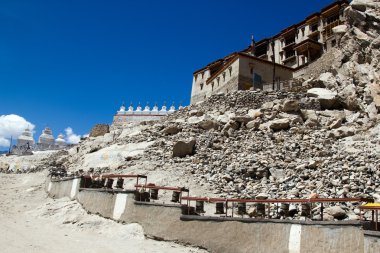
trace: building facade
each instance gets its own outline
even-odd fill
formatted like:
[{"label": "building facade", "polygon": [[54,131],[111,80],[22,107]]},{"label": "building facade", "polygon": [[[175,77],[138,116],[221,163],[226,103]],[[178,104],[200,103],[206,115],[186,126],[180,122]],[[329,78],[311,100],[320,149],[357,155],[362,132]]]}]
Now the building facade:
[{"label": "building facade", "polygon": [[345,22],[344,10],[348,5],[348,1],[338,1],[324,8],[319,12],[311,15],[301,22],[285,29],[275,36],[256,42],[252,39],[251,45],[242,51],[233,53],[221,59],[215,61],[209,64],[205,67],[194,72],[193,77],[191,99],[192,104],[205,100],[207,97],[220,92],[228,92],[236,90],[261,89],[276,89],[292,85],[290,80],[293,78],[294,71],[301,69],[317,59],[337,44],[337,39],[332,29]]}]

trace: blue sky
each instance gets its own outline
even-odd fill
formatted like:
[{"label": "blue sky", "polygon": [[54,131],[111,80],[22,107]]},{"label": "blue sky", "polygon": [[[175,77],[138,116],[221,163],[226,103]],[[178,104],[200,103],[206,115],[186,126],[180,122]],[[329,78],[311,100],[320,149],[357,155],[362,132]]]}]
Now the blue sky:
[{"label": "blue sky", "polygon": [[189,104],[193,71],[202,67],[211,61],[249,46],[251,33],[258,40],[275,34],[288,26],[301,21],[310,14],[333,2],[332,0],[317,0],[219,1],[176,1],[172,0],[154,1],[98,1],[72,0],[60,1],[0,0],[0,115],[17,114],[36,125],[36,133],[39,134],[45,125],[51,126],[55,135],[70,126],[77,134],[86,134],[95,123],[111,123],[113,115],[123,101],[128,102],[133,101],[135,105],[140,101],[144,104],[148,101],[152,104],[156,101],[161,105],[163,101]]}]

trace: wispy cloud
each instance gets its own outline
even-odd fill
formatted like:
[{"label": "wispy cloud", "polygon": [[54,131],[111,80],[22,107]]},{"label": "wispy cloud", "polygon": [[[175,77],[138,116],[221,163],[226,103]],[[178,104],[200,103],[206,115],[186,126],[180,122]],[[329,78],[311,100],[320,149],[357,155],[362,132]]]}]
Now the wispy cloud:
[{"label": "wispy cloud", "polygon": [[79,143],[81,136],[74,133],[73,129],[71,127],[67,127],[65,130],[66,134],[66,142],[69,144],[75,144]]},{"label": "wispy cloud", "polygon": [[1,115],[0,118],[0,147],[5,147],[9,146],[11,136],[15,139],[22,134],[22,133],[28,126],[32,131],[35,127],[35,125],[29,122],[21,116],[13,114],[9,114],[11,115]]}]

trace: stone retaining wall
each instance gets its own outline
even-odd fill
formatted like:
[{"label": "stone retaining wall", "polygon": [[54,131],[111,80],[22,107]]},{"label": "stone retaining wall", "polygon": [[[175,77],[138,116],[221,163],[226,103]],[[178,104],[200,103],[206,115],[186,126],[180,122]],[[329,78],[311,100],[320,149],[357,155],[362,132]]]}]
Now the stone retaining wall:
[{"label": "stone retaining wall", "polygon": [[54,181],[47,180],[47,190],[50,197],[58,198],[65,197],[75,198],[88,211],[118,221],[129,223],[139,223],[144,229],[147,236],[165,240],[178,241],[182,243],[203,247],[212,252],[281,252],[288,253],[307,252],[324,253],[328,252],[365,253],[380,252],[380,232],[363,232],[360,223],[356,221],[342,222],[318,222],[260,219],[224,218],[214,217],[181,215],[181,210],[179,204],[169,204],[169,205],[153,203],[135,202],[133,198],[133,191],[118,191],[98,189],[79,189],[79,178],[74,178],[70,180]]}]

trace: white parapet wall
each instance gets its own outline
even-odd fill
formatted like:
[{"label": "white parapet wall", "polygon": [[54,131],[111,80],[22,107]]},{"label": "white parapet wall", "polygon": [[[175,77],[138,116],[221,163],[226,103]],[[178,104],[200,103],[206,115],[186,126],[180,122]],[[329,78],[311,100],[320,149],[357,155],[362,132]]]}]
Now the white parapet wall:
[{"label": "white parapet wall", "polygon": [[291,220],[261,219],[214,217],[186,215],[181,215],[181,207],[177,204],[168,205],[155,203],[134,201],[134,191],[120,191],[101,189],[79,189],[80,178],[66,179],[61,180],[47,180],[46,187],[49,196],[56,198],[67,197],[76,199],[88,212],[95,213],[107,218],[126,223],[138,223],[143,226],[145,234],[152,237],[189,244],[206,248],[211,252],[234,252],[238,253],[249,252],[273,252],[300,253],[304,252],[323,253],[371,253],[380,252],[380,232],[364,232],[359,221],[322,222]]}]

